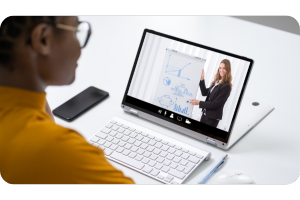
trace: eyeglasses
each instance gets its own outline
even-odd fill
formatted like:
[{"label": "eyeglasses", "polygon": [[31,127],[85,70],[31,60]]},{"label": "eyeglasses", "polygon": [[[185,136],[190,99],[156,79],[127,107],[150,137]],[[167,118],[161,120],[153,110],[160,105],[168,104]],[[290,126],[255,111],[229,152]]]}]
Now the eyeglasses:
[{"label": "eyeglasses", "polygon": [[89,39],[91,34],[91,27],[89,23],[87,22],[79,22],[77,27],[75,27],[58,23],[56,25],[55,23],[56,27],[57,28],[72,31],[76,32],[76,36],[80,44],[80,47],[83,48],[87,45]]},{"label": "eyeglasses", "polygon": [[[72,31],[76,32],[76,36],[79,42],[81,48],[84,48],[87,44],[89,40],[90,36],[92,32],[91,29],[91,25],[87,22],[78,22],[78,23],[77,27],[72,26],[68,25],[66,25],[58,23],[55,24],[47,22],[43,22],[43,23],[47,23],[52,25],[60,29]],[[30,44],[31,42],[31,38],[29,38],[26,42],[26,44]]]}]

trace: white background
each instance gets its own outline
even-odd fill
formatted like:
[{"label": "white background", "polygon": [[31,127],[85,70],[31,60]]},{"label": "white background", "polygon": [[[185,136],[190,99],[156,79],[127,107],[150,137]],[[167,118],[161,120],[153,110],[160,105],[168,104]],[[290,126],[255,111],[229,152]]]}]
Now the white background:
[{"label": "white background", "polygon": [[[169,136],[211,152],[212,158],[199,166],[185,182],[187,184],[195,184],[218,159],[227,152],[229,156],[226,163],[214,176],[222,172],[234,169],[242,170],[251,176],[257,184],[289,184],[295,181],[300,172],[300,149],[299,118],[300,108],[299,82],[300,66],[299,62],[300,36],[287,32],[226,16],[143,16],[139,17],[133,16],[82,16],[79,20],[86,20],[91,23],[93,30],[89,43],[83,51],[78,63],[75,82],[69,86],[57,87],[48,87],[46,91],[48,100],[51,108],[55,108],[91,85],[109,92],[110,97],[71,123],[55,118],[58,124],[75,129],[86,138],[90,137],[113,116],[118,116]],[[260,102],[266,102],[276,107],[273,111],[234,146],[228,151],[224,151],[171,130],[123,112],[120,107],[144,28],[151,29],[191,41],[254,59],[254,65],[245,95],[253,98]],[[147,184],[158,184],[158,182],[121,165],[111,162],[117,168],[123,171],[126,176],[131,176],[136,183]],[[298,25],[293,18],[285,18],[286,23],[293,25]]]}]

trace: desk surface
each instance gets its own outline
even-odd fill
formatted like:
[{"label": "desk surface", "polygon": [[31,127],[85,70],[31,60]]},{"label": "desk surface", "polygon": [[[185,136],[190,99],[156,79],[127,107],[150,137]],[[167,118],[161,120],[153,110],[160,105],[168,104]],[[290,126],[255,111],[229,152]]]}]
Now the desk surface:
[{"label": "desk surface", "polygon": [[[300,36],[260,25],[230,17],[212,16],[83,16],[79,19],[91,22],[93,32],[88,45],[82,52],[78,65],[75,82],[69,86],[47,88],[47,98],[51,108],[55,108],[91,85],[109,92],[110,97],[71,123],[55,118],[57,124],[75,129],[88,139],[114,115],[136,123],[189,144],[211,152],[212,156],[210,160],[200,165],[185,182],[185,184],[195,184],[218,159],[227,152],[229,156],[227,162],[214,176],[221,172],[232,170],[241,170],[250,175],[257,184],[287,184],[292,183],[299,177],[300,153],[298,122],[300,109],[298,105],[300,98],[298,84],[300,69],[298,60],[300,45]],[[271,113],[234,146],[228,151],[221,150],[207,144],[153,123],[123,112],[120,106],[144,28],[151,29],[202,44],[251,58],[255,61],[245,95],[259,101],[266,102],[276,107]],[[159,184],[159,182],[111,161],[114,166],[123,171],[125,175],[132,177],[137,184]]]}]

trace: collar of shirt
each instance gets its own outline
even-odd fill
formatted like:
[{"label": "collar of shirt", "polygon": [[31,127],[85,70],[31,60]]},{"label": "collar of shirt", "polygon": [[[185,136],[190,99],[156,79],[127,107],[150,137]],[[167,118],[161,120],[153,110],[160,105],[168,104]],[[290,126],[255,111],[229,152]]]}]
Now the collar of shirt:
[{"label": "collar of shirt", "polygon": [[0,108],[3,107],[13,107],[17,106],[28,107],[32,107],[32,108],[45,111],[46,99],[46,93],[40,93],[28,90],[12,87],[0,86]]}]

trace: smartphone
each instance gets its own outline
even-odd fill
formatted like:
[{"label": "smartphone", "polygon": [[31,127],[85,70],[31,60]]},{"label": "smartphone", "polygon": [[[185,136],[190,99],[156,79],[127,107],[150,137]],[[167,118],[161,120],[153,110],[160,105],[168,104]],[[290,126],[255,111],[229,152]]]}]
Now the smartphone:
[{"label": "smartphone", "polygon": [[109,96],[109,93],[107,92],[92,86],[90,86],[90,87],[86,89],[66,102],[61,105],[52,111],[54,115],[66,121],[70,122],[72,121],[93,107],[102,101]]}]

